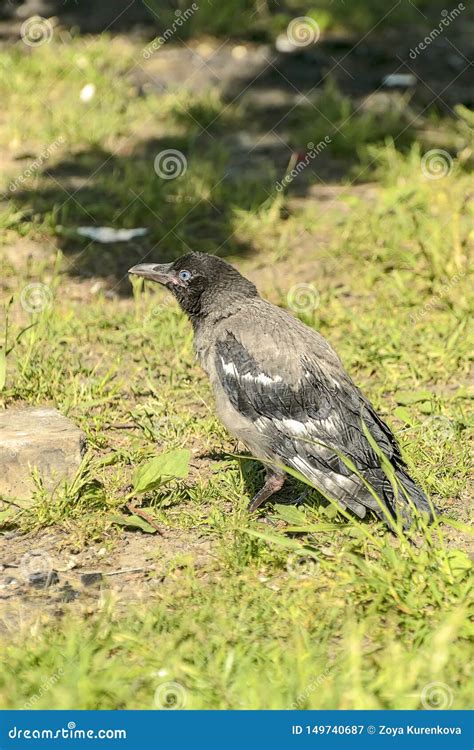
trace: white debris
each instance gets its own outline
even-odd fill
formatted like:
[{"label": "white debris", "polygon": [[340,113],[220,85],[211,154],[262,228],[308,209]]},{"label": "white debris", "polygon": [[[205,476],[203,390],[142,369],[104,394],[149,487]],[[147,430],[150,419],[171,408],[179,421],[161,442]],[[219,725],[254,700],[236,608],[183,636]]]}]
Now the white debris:
[{"label": "white debris", "polygon": [[89,238],[93,240],[104,244],[116,242],[125,242],[148,233],[148,229],[143,227],[131,229],[115,229],[111,227],[92,227],[84,226],[77,229],[78,234]]},{"label": "white debris", "polygon": [[88,65],[88,58],[83,55],[79,55],[74,58],[74,64],[78,67],[82,69],[85,69]]},{"label": "white debris", "polygon": [[79,97],[82,102],[88,102],[92,100],[95,95],[96,91],[96,87],[94,83],[89,83],[84,86],[81,91]]},{"label": "white debris", "polygon": [[281,53],[286,53],[286,54],[295,52],[299,48],[294,44],[293,44],[291,40],[287,34],[279,34],[275,41],[275,46],[277,51]]},{"label": "white debris", "polygon": [[232,52],[231,53],[233,58],[239,60],[244,58],[247,54],[247,50],[245,46],[243,45],[237,45],[232,48]]},{"label": "white debris", "polygon": [[385,86],[391,88],[397,87],[406,88],[412,86],[416,84],[416,77],[412,74],[403,74],[391,74],[384,77],[382,83]]},{"label": "white debris", "polygon": [[95,295],[102,291],[104,287],[104,285],[102,281],[97,281],[91,286],[90,291],[91,295]]}]

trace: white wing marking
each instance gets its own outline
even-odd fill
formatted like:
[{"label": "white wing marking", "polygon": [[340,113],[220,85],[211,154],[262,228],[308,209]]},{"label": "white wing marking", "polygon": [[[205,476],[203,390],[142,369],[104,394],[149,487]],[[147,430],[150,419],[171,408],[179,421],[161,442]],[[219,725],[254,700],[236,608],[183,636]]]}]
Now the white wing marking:
[{"label": "white wing marking", "polygon": [[225,362],[221,356],[221,360],[223,367],[225,373],[237,379],[237,378],[249,382],[255,382],[264,385],[269,385],[275,383],[282,382],[282,378],[279,374],[272,378],[264,373],[259,373],[257,377],[255,377],[249,373],[245,373],[244,375],[240,376],[234,363],[232,362]]},{"label": "white wing marking", "polygon": [[231,375],[235,378],[239,377],[238,376],[238,373],[234,363],[232,362],[226,363],[222,357],[221,356],[221,361],[223,366],[224,372]]}]

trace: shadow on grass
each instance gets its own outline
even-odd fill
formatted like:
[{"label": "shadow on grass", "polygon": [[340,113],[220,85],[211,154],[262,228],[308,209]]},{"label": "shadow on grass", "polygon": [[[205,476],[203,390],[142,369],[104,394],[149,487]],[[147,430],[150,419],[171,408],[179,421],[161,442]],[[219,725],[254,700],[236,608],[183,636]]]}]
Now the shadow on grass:
[{"label": "shadow on grass", "polygon": [[[295,153],[304,158],[310,141],[318,144],[326,125],[314,107],[303,103],[298,108],[287,105],[287,118],[271,128],[271,123],[281,119],[277,106],[257,107],[253,101],[245,102],[245,112],[221,122],[221,112],[207,111],[205,101],[190,106],[188,111],[176,110],[170,136],[128,143],[115,153],[98,147],[80,148],[55,162],[49,161],[35,172],[34,186],[24,183],[11,196],[12,207],[20,213],[19,223],[32,221],[54,235],[59,247],[70,262],[69,274],[81,277],[111,277],[120,293],[131,293],[125,274],[131,265],[144,260],[167,261],[192,250],[222,255],[245,256],[253,251],[251,242],[243,239],[238,229],[248,213],[257,216],[283,197],[278,188]],[[305,195],[313,183],[336,183],[348,177],[357,161],[356,152],[360,145],[380,142],[389,131],[386,120],[357,113],[345,136],[333,132],[333,140],[324,153],[319,153],[289,187],[290,194]],[[110,226],[118,228],[147,227],[147,235],[126,243],[98,244],[77,234],[77,228],[86,226]],[[333,88],[329,87],[320,92],[320,106],[337,122],[347,119],[349,100]],[[405,132],[409,143],[410,129]]]},{"label": "shadow on grass", "polygon": [[[236,63],[220,87],[221,101],[191,95],[185,107],[178,99],[169,124],[169,136],[134,141],[129,137],[115,153],[98,147],[80,148],[53,164],[52,160],[35,172],[35,186],[16,190],[11,202],[23,215],[23,220],[37,222],[56,236],[59,247],[70,261],[69,274],[81,277],[103,276],[109,278],[120,293],[130,294],[126,273],[130,266],[142,260],[167,261],[191,250],[242,257],[254,251],[251,241],[243,239],[239,229],[244,213],[257,215],[284,197],[280,187],[289,167],[305,161],[305,165],[284,189],[286,194],[305,197],[313,186],[370,179],[368,150],[392,137],[398,149],[407,150],[420,138],[419,121],[425,105],[423,91],[404,92],[381,89],[381,77],[397,67],[393,54],[401,38],[388,53],[379,40],[365,39],[362,54],[354,49],[342,71],[336,62],[346,54],[345,42],[327,41],[289,55],[270,50],[256,72]],[[124,228],[146,227],[149,234],[132,242],[104,245],[77,235],[77,227],[103,225]],[[232,56],[232,50],[224,48],[205,66],[219,68],[224,61],[219,55]],[[425,115],[435,115],[439,103],[435,102]],[[157,96],[156,88],[150,93],[137,92],[137,96]],[[429,63],[433,52],[427,51],[422,65]],[[405,41],[402,53],[407,57],[409,41]],[[462,100],[464,90],[461,86],[455,95]],[[313,143],[318,153],[308,159]]]},{"label": "shadow on grass", "polygon": [[[131,265],[144,260],[169,261],[191,250],[227,255],[247,255],[251,247],[234,236],[234,209],[251,207],[257,202],[251,197],[230,187],[215,152],[199,154],[197,150],[188,158],[190,144],[187,139],[174,137],[170,139],[153,139],[136,144],[131,154],[110,153],[100,149],[83,150],[44,169],[40,175],[36,189],[14,192],[14,204],[24,210],[27,218],[32,217],[55,232],[58,246],[70,261],[69,274],[85,278],[94,276],[115,277],[118,292],[128,294],[131,288],[125,276]],[[128,242],[99,243],[78,235],[77,227],[105,226],[129,228],[147,227],[147,235]],[[261,193],[258,200],[263,202],[267,193]],[[155,168],[155,160],[159,154],[163,155]],[[165,177],[160,177],[156,170],[161,170]],[[169,157],[165,154],[169,150],[173,151]]]},{"label": "shadow on grass", "polygon": [[[189,15],[184,23],[177,28],[177,33],[187,39],[204,34],[237,39],[268,40],[284,29],[292,18],[306,16],[314,18],[325,28],[340,28],[351,29],[364,33],[377,24],[383,27],[419,24],[430,15],[439,14],[444,7],[443,0],[401,0],[390,7],[382,0],[364,0],[356,3],[338,2],[331,0],[320,0],[313,2],[298,0],[268,0],[264,3],[257,3],[253,0],[228,0],[224,3],[216,3],[212,0],[201,0],[197,11]],[[135,27],[152,29],[158,35],[170,28],[186,8],[177,0],[94,0],[35,0],[34,4],[25,0],[9,0],[0,6],[0,18],[10,19],[23,18],[36,13],[44,17],[56,16],[66,28],[72,28],[83,33],[100,33],[110,29],[115,31],[128,32]]]}]

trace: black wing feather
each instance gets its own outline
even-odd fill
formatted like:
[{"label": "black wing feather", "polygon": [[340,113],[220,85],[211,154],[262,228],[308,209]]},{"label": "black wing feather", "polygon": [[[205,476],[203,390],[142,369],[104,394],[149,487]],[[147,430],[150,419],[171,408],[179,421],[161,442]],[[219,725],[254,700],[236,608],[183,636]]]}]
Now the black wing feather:
[{"label": "black wing feather", "polygon": [[[365,485],[337,454],[342,454],[350,459],[360,473],[394,514],[397,503],[393,489],[380,464],[380,458],[369,443],[363,429],[364,423],[380,449],[391,462],[403,486],[407,488],[416,505],[427,511],[428,504],[423,494],[407,474],[397,441],[387,424],[379,417],[372,406],[341,368],[336,383],[329,378],[319,363],[306,357],[301,359],[301,369],[304,375],[296,384],[289,383],[283,373],[272,375],[265,370],[230,331],[216,345],[216,368],[221,383],[232,405],[262,430],[276,455],[281,457],[283,463],[295,467],[295,455],[319,472],[325,472],[341,485],[338,499],[352,508],[347,496],[347,480],[352,479],[355,487],[353,509],[361,515],[360,508],[365,505],[381,515],[380,507]],[[281,425],[284,419],[307,425],[307,438]],[[329,429],[335,424],[339,425],[339,430]],[[406,503],[402,501],[402,513]]]}]

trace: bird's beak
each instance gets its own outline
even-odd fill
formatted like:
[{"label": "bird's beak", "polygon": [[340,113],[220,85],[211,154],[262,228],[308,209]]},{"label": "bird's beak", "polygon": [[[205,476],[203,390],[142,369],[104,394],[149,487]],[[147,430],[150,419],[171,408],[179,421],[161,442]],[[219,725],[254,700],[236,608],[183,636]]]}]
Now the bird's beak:
[{"label": "bird's beak", "polygon": [[172,263],[164,264],[151,264],[145,263],[136,265],[129,269],[128,273],[146,278],[164,285],[166,285],[173,282],[173,275],[171,269]]}]

